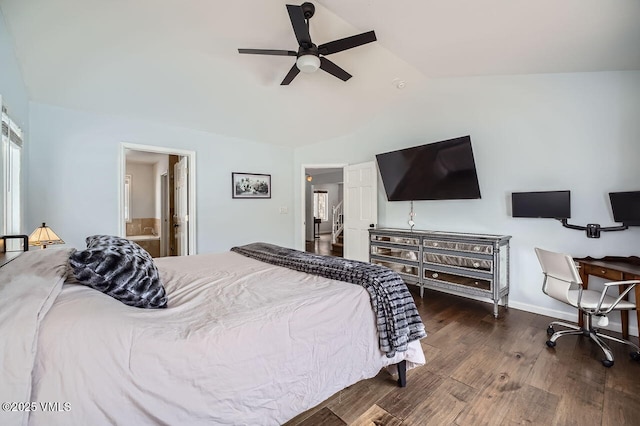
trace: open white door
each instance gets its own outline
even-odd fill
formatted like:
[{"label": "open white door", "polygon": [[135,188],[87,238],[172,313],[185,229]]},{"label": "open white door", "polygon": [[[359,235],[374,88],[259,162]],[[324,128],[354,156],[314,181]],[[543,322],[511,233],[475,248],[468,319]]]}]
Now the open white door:
[{"label": "open white door", "polygon": [[187,227],[188,225],[188,168],[187,164],[188,158],[184,156],[174,165],[175,179],[175,202],[174,225],[176,229],[176,255],[183,256],[189,254],[189,247]]},{"label": "open white door", "polygon": [[376,166],[374,161],[360,164],[345,166],[344,172],[344,258],[369,262],[369,237],[368,230],[377,224],[377,179]]}]

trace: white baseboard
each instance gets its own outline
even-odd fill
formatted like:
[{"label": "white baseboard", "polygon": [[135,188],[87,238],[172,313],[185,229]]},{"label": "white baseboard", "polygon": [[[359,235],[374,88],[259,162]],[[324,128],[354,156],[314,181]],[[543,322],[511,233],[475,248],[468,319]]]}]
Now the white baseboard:
[{"label": "white baseboard", "polygon": [[[508,306],[509,309],[515,309],[550,317],[552,319],[558,319],[574,323],[576,323],[578,319],[577,310],[573,313],[569,313],[557,310],[519,302],[515,302],[510,300]],[[493,301],[489,299],[470,295],[466,295],[462,296],[458,293],[447,291],[444,289],[433,290],[436,291],[442,291],[451,294],[472,299],[493,305]],[[611,321],[607,327],[600,327],[615,332],[621,332],[622,328],[621,323],[617,321]],[[629,323],[629,332],[630,336],[637,336],[639,335],[636,321],[630,320]],[[501,304],[499,309],[503,309]],[[640,311],[636,314],[640,315]]]},{"label": "white baseboard", "polygon": [[[517,302],[509,302],[509,308],[512,308],[542,315],[550,317],[554,319],[559,319],[574,323],[577,322],[577,310],[574,314],[561,311]],[[608,326],[602,328],[615,332],[621,332],[622,328],[621,323],[616,321],[611,321]],[[638,328],[635,321],[629,321],[629,334],[632,336],[638,336]]]}]

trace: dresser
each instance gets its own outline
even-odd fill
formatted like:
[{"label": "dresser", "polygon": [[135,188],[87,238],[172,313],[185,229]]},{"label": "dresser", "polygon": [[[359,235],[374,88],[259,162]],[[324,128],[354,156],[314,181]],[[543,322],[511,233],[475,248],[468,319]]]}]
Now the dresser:
[{"label": "dresser", "polygon": [[370,262],[387,267],[399,273],[406,283],[420,286],[420,296],[423,297],[424,287],[464,296],[471,296],[491,299],[494,304],[494,316],[498,318],[498,307],[501,301],[504,307],[508,307],[509,279],[509,241],[512,236],[502,235],[475,234],[435,231],[409,230],[388,228],[370,229]]}]

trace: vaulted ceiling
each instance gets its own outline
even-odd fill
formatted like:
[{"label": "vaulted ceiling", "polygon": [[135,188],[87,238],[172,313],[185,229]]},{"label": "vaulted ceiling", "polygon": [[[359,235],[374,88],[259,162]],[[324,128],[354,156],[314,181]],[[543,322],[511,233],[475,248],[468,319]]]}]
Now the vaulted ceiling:
[{"label": "vaulted ceiling", "polygon": [[0,0],[0,5],[31,100],[74,109],[144,119],[246,139],[295,146],[311,143],[348,133],[368,122],[374,115],[415,94],[437,78],[488,75],[640,70],[640,2],[636,0],[423,0],[390,1],[378,0],[316,0],[316,13],[309,23],[313,42],[319,44],[375,29],[378,41],[329,56],[331,60],[354,76],[346,83],[322,71],[299,75],[288,87],[279,84],[296,60],[289,56],[239,55],[237,48],[253,48],[298,50],[285,4],[300,4],[277,0]]}]

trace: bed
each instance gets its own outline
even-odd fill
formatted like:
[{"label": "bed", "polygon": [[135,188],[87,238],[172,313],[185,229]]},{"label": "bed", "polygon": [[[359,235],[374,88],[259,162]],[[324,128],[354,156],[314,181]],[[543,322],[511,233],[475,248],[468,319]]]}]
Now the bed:
[{"label": "bed", "polygon": [[12,425],[129,424],[223,424],[274,425],[283,423],[357,381],[375,376],[383,369],[404,361],[409,369],[426,362],[419,340],[425,333],[409,338],[405,347],[382,351],[379,332],[380,322],[372,308],[372,294],[364,287],[272,264],[236,252],[153,259],[169,300],[166,309],[141,309],[127,305],[96,290],[68,279],[69,259],[74,249],[46,249],[26,252],[0,269],[0,355],[3,365],[0,400],[7,403],[0,414],[0,424]]}]

